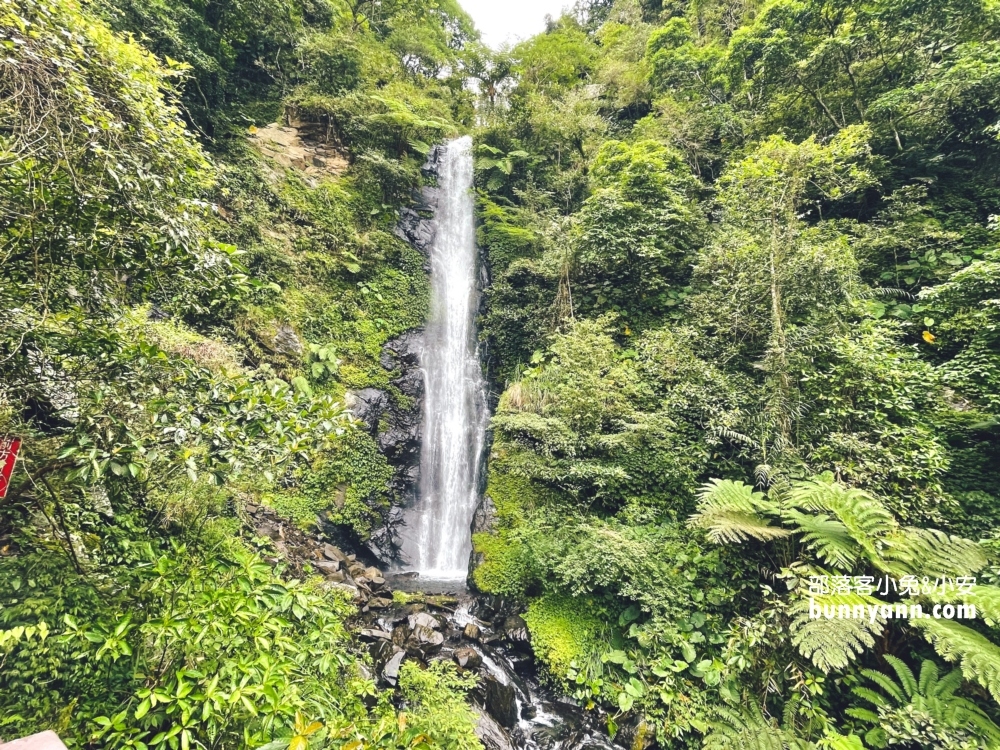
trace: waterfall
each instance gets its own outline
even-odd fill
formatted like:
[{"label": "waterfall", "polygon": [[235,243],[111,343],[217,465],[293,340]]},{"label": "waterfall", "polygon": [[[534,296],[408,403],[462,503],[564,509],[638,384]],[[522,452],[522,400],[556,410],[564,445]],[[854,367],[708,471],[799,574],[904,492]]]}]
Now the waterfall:
[{"label": "waterfall", "polygon": [[471,548],[471,522],[478,500],[479,468],[488,416],[484,382],[478,354],[475,320],[479,302],[477,254],[474,215],[472,139],[465,137],[446,144],[440,159],[436,232],[430,250],[432,298],[421,361],[425,379],[425,391],[418,499],[406,513],[401,548],[410,569],[420,572],[421,578],[448,580],[466,578]]}]

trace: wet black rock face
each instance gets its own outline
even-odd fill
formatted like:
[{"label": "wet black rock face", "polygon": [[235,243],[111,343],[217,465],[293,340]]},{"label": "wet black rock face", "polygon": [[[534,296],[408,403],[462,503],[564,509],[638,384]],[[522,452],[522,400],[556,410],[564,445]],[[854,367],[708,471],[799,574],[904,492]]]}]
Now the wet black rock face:
[{"label": "wet black rock face", "polygon": [[[414,203],[413,208],[401,208],[394,234],[428,257],[436,232],[436,227],[433,217],[438,204],[439,192],[435,186],[429,185],[423,187],[412,196]],[[436,181],[439,171],[440,158],[443,153],[441,147],[435,147],[431,152],[427,161],[422,169],[424,175]]]},{"label": "wet black rock face", "polygon": [[373,388],[366,388],[354,393],[350,409],[354,416],[363,423],[366,431],[373,435],[377,436],[380,421],[383,414],[390,409],[391,404],[388,394],[384,391]]},{"label": "wet black rock face", "polygon": [[389,489],[393,504],[383,517],[383,525],[372,533],[367,551],[383,563],[390,564],[397,554],[396,529],[402,520],[402,508],[415,501],[419,474],[420,445],[424,388],[424,380],[420,365],[420,355],[423,344],[423,331],[418,329],[407,332],[384,344],[380,358],[381,365],[396,376],[390,381],[402,395],[402,399],[378,388],[367,388],[347,394],[347,406],[377,443],[379,449],[394,470]]},{"label": "wet black rock face", "polygon": [[[384,344],[380,358],[380,365],[394,377],[389,381],[397,392],[395,396],[381,389],[366,388],[348,395],[348,406],[376,441],[380,451],[394,469],[389,489],[392,497],[391,509],[385,516],[383,526],[373,532],[367,551],[386,564],[393,562],[398,554],[396,529],[401,520],[401,509],[415,502],[419,475],[419,462],[425,381],[420,365],[424,337],[421,328],[404,333]],[[401,209],[395,235],[428,257],[436,232],[434,217],[438,205],[439,191],[432,183],[415,193],[413,207]],[[431,152],[422,172],[435,184],[437,178],[442,149],[436,146]]]},{"label": "wet black rock face", "polygon": [[435,236],[435,230],[434,223],[423,216],[416,210],[409,208],[402,208],[400,212],[399,222],[394,230],[394,234],[410,244],[426,256],[428,255]]}]

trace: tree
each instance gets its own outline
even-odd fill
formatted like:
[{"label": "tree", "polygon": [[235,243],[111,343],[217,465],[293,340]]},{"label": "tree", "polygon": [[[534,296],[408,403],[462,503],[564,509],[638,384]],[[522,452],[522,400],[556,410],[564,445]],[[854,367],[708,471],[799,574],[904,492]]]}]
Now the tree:
[{"label": "tree", "polygon": [[823,201],[836,201],[871,184],[873,176],[859,163],[868,152],[864,128],[847,128],[824,145],[811,138],[797,145],[774,135],[754,149],[749,156],[730,166],[720,180],[719,203],[723,220],[714,241],[696,262],[695,280],[709,288],[694,304],[703,324],[727,335],[731,354],[761,358],[760,366],[766,376],[763,419],[767,436],[758,441],[765,474],[774,462],[764,448],[772,445],[775,461],[792,449],[793,422],[799,408],[790,369],[791,331],[812,321],[814,314],[833,310],[859,292],[858,269],[845,238],[821,225],[809,225],[803,215],[821,209]]}]

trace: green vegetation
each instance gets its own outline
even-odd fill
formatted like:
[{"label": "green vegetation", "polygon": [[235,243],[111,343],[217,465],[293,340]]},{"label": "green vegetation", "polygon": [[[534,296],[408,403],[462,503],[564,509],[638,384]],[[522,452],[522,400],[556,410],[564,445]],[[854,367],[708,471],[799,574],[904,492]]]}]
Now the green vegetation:
[{"label": "green vegetation", "polygon": [[[0,434],[24,437],[23,454],[0,512],[0,734],[12,736],[55,727],[72,748],[477,748],[467,678],[444,664],[401,666],[398,691],[380,690],[349,627],[356,607],[318,579],[295,580],[247,521],[246,505],[267,504],[308,531],[320,518],[360,542],[377,529],[391,505],[389,464],[343,406],[350,390],[377,386],[405,405],[378,359],[386,341],[424,322],[430,293],[422,256],[392,233],[400,208],[410,202],[432,143],[473,132],[480,238],[492,278],[479,324],[497,393],[487,492],[496,510],[493,528],[474,537],[477,587],[519,600],[547,681],[637,740],[688,748],[996,748],[1000,738],[1000,260],[997,164],[1000,159],[1000,7],[987,0],[583,0],[541,34],[505,51],[486,50],[456,0],[92,0],[0,0]],[[978,579],[958,591],[810,591],[818,577],[854,583],[867,578]],[[977,619],[898,619],[896,605],[975,605]],[[810,617],[822,607],[868,607],[858,620]]]},{"label": "green vegetation", "polygon": [[[483,562],[473,575],[480,588],[525,598],[535,654],[581,700],[609,711],[609,729],[644,718],[663,747],[993,747],[998,717],[996,595],[997,466],[998,276],[996,160],[999,156],[996,47],[1000,21],[993,3],[799,0],[617,0],[579,4],[538,36],[496,57],[499,95],[483,103],[477,138],[481,229],[493,281],[482,326],[498,391],[488,492],[497,506],[496,529],[474,540]],[[813,620],[808,602],[883,605],[909,600],[897,593],[809,596],[809,576],[978,577],[978,585],[949,602],[978,602],[976,620]],[[928,686],[944,661],[958,665],[937,699],[902,687],[871,709],[872,693],[855,692],[872,674],[926,663]],[[926,610],[946,599],[920,595]]]},{"label": "green vegetation", "polygon": [[1,0],[0,10],[0,237],[0,362],[0,435],[20,435],[25,443],[9,494],[0,504],[0,735],[13,738],[52,727],[69,746],[146,749],[360,747],[385,748],[476,747],[473,715],[463,699],[469,683],[441,665],[423,675],[404,670],[399,695],[376,687],[366,653],[347,627],[357,605],[320,579],[296,580],[283,566],[264,563],[273,551],[246,520],[245,505],[265,503],[309,529],[319,514],[364,539],[389,505],[389,468],[370,437],[357,428],[343,406],[346,389],[389,383],[378,361],[383,342],[424,321],[428,285],[421,255],[391,234],[397,210],[417,185],[428,143],[467,128],[470,96],[440,70],[457,62],[472,27],[454,4],[287,2],[233,3]]}]

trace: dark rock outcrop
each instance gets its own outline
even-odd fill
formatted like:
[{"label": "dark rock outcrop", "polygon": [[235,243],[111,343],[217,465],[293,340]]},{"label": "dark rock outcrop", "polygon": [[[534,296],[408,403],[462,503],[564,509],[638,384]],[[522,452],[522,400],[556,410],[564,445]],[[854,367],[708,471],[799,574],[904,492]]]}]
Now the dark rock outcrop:
[{"label": "dark rock outcrop", "polygon": [[493,717],[481,709],[476,708],[477,719],[476,734],[486,750],[513,750],[514,747],[509,736]]},{"label": "dark rock outcrop", "polygon": [[401,666],[407,652],[400,650],[391,657],[384,667],[381,674],[384,680],[391,686],[395,686],[398,681]]},{"label": "dark rock outcrop", "polygon": [[[472,523],[472,534],[489,533],[494,532],[496,520],[496,507],[491,497],[483,492],[475,511]],[[476,590],[473,574],[474,570],[484,562],[485,556],[474,549],[470,553],[469,570],[467,584],[471,590]]]},{"label": "dark rock outcrop", "polygon": [[[417,329],[405,332],[384,344],[380,358],[381,367],[392,374],[391,384],[395,393],[375,388],[367,388],[348,395],[348,406],[375,439],[379,449],[393,468],[393,475],[390,483],[391,507],[383,516],[383,524],[374,530],[367,545],[368,552],[385,563],[393,562],[398,554],[396,530],[402,520],[401,509],[415,501],[419,472],[420,444],[425,383],[420,363],[423,346],[423,330]],[[435,186],[442,150],[436,146],[430,153],[422,171],[430,183],[414,193],[412,207],[401,209],[394,234],[428,257],[436,232],[434,217],[439,202],[439,189]],[[424,269],[429,271],[429,259]]]},{"label": "dark rock outcrop", "polygon": [[419,462],[424,382],[420,364],[420,355],[422,348],[422,331],[418,329],[403,334],[384,344],[380,358],[380,365],[397,376],[391,381],[404,398],[395,398],[387,391],[375,388],[366,388],[347,394],[347,406],[377,443],[379,450],[393,468],[393,475],[390,481],[391,505],[384,515],[382,525],[373,531],[367,544],[368,551],[377,559],[389,564],[397,554],[396,529],[402,520],[402,508],[414,501],[419,477]]},{"label": "dark rock outcrop", "polygon": [[509,729],[517,725],[518,715],[515,687],[511,684],[504,684],[491,675],[486,675],[486,689],[485,706],[488,712],[500,725]]},{"label": "dark rock outcrop", "polygon": [[394,235],[407,242],[426,256],[428,255],[435,236],[435,230],[434,223],[412,208],[401,208],[398,223],[394,230]]},{"label": "dark rock outcrop", "polygon": [[348,405],[353,415],[364,424],[365,430],[376,437],[382,415],[390,409],[391,402],[387,392],[374,388],[365,388],[352,394]]},{"label": "dark rock outcrop", "polygon": [[272,339],[272,349],[278,353],[293,357],[301,357],[304,352],[304,345],[295,330],[287,323],[283,323],[278,328]]}]

